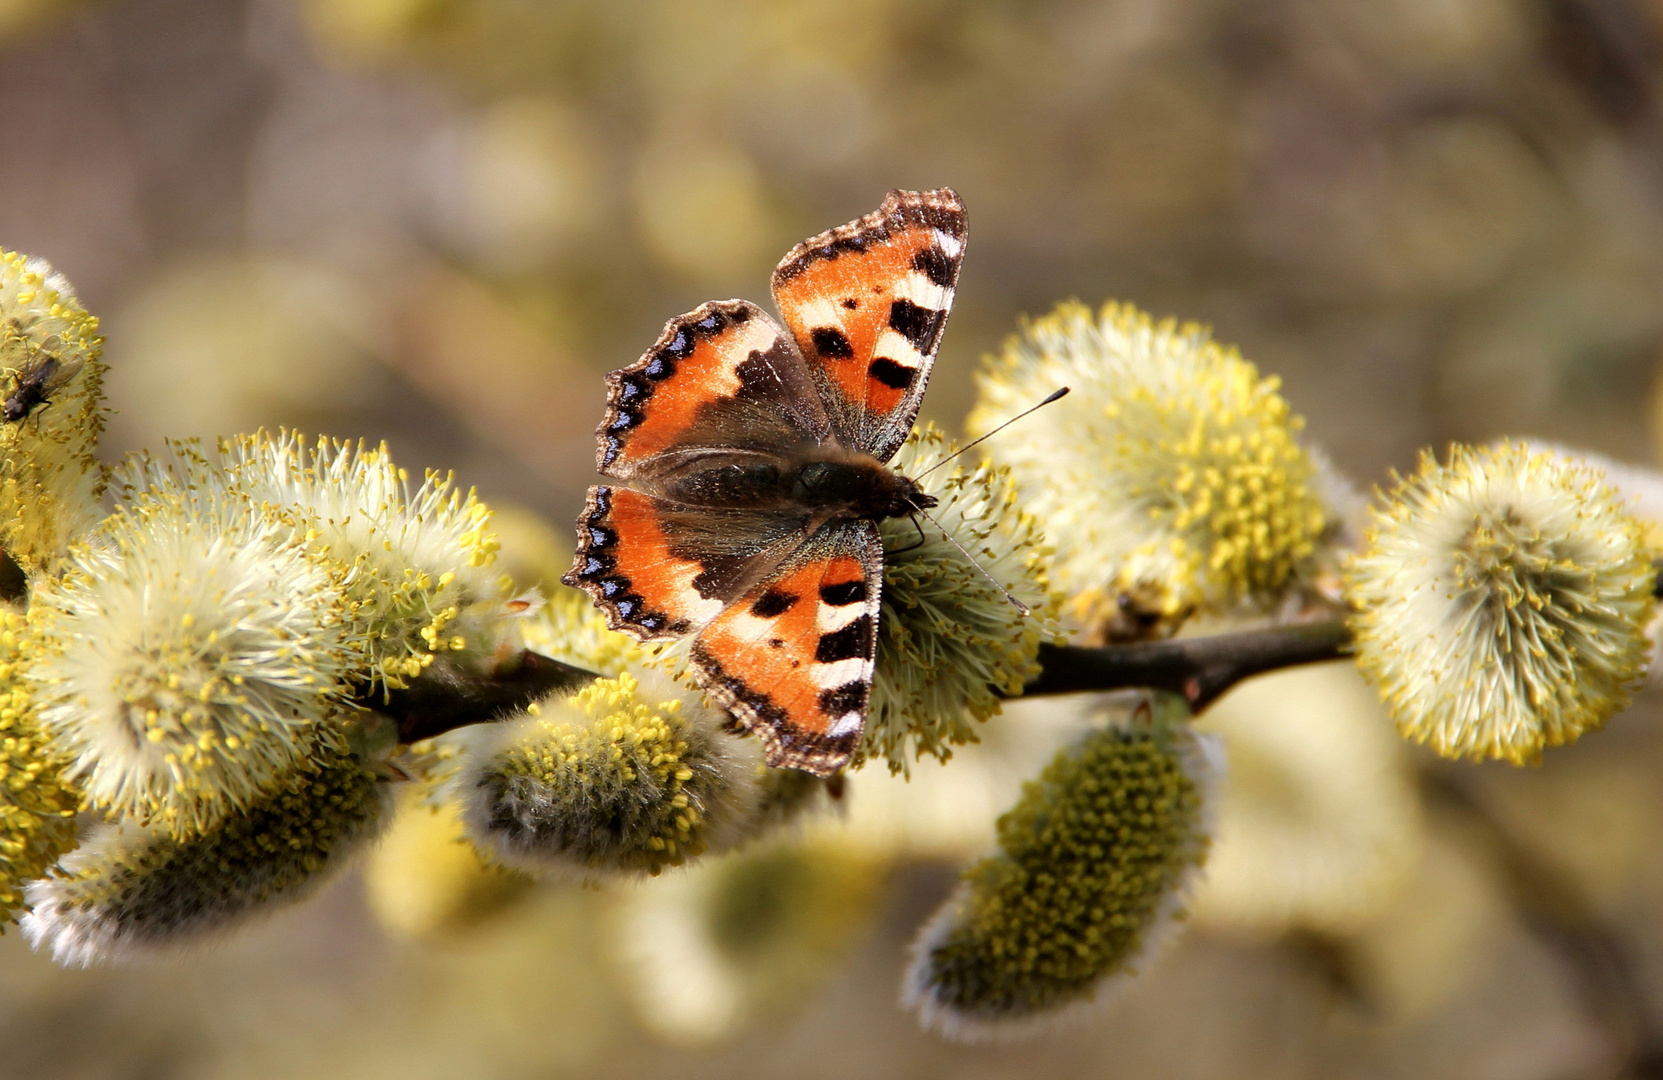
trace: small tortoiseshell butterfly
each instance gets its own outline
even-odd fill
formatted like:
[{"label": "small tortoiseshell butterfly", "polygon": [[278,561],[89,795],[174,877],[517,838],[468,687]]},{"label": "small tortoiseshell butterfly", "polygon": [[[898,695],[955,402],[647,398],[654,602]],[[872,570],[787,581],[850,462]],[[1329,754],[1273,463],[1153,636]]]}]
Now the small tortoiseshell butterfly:
[{"label": "small tortoiseshell butterfly", "polygon": [[796,245],[774,270],[771,288],[788,333],[757,306],[743,300],[713,301],[670,321],[656,344],[632,365],[610,373],[607,416],[598,430],[598,472],[633,486],[592,486],[578,526],[578,550],[564,583],[588,590],[613,627],[646,642],[697,634],[688,654],[696,679],[739,723],[762,738],[769,764],[829,775],[846,764],[860,739],[872,685],[884,557],[878,522],[936,505],[914,482],[886,467],[913,427],[952,300],[966,240],[965,209],[953,190],[891,191],[877,211]]}]

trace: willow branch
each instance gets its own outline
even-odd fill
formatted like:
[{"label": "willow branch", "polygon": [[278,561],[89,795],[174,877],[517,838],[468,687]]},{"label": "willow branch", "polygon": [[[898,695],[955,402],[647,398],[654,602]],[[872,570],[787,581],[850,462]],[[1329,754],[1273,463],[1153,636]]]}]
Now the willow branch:
[{"label": "willow branch", "polygon": [[359,703],[396,720],[402,742],[414,742],[470,725],[504,719],[550,693],[574,691],[598,675],[525,649],[515,658],[482,676],[439,659],[405,688],[364,696]]},{"label": "willow branch", "polygon": [[1100,647],[1042,644],[1037,658],[1043,671],[1025,686],[1023,696],[1139,688],[1161,689],[1182,695],[1199,712],[1243,679],[1270,671],[1345,657],[1352,638],[1346,623],[1337,620],[1275,627],[1202,637]]},{"label": "willow branch", "polygon": [[[1352,638],[1343,622],[1335,621],[1275,627],[1199,638],[1100,647],[1042,644],[1038,656],[1043,672],[1024,688],[1024,696],[1140,688],[1167,690],[1184,696],[1198,712],[1242,680],[1264,672],[1343,657]],[[415,742],[466,726],[504,719],[549,693],[573,691],[598,675],[527,650],[486,676],[438,660],[405,688],[372,695],[367,688],[358,703],[395,719],[403,742]]]}]

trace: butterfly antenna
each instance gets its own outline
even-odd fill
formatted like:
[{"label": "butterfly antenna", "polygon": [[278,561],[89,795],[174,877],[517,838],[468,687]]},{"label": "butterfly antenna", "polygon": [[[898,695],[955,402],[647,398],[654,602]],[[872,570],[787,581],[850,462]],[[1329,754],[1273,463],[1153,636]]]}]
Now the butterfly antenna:
[{"label": "butterfly antenna", "polygon": [[1025,617],[1032,614],[1031,609],[1014,595],[985,569],[971,552],[964,547],[942,524],[925,510],[920,507],[916,510],[938,528],[946,539],[965,556],[968,561],[1003,594],[1006,599]]},{"label": "butterfly antenna", "polygon": [[967,444],[918,475],[915,479],[919,479],[947,464],[967,451],[1035,411],[1062,398],[1070,392],[1070,388],[1065,386],[1055,391],[1042,401],[1002,423],[990,431]]}]

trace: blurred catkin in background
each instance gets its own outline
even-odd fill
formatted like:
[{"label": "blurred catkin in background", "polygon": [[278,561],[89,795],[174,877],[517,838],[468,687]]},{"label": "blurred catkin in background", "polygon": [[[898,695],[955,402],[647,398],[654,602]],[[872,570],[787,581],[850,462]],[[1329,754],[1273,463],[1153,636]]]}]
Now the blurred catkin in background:
[{"label": "blurred catkin in background", "polygon": [[[590,464],[604,371],[632,360],[668,317],[715,296],[761,297],[773,259],[798,238],[866,209],[887,188],[954,185],[970,206],[973,242],[925,413],[957,431],[979,356],[1068,296],[1212,322],[1308,421],[1306,434],[1357,477],[1412,470],[1417,447],[1524,434],[1655,465],[1663,404],[1653,390],[1663,349],[1663,9],[1645,0],[1120,0],[1034,3],[793,0],[537,4],[506,0],[0,0],[0,91],[7,100],[0,247],[49,255],[103,320],[113,416],[103,453],[281,425],[389,445],[416,477],[429,465],[531,512],[501,555],[521,584],[553,583]],[[1191,936],[1119,1012],[1073,1035],[1017,1050],[963,1051],[928,1041],[892,1003],[905,937],[994,839],[993,818],[1079,729],[1062,705],[1032,702],[995,721],[945,769],[920,761],[908,786],[870,767],[852,780],[847,820],[813,824],[796,849],[749,851],[641,886],[594,891],[525,886],[505,870],[455,858],[443,816],[406,800],[391,836],[409,855],[395,889],[382,862],[246,937],[168,967],[63,973],[9,935],[0,944],[0,1075],[178,1076],[913,1075],[974,1067],[987,1076],[1606,1076],[1618,1061],[1646,1061],[1663,907],[1658,701],[1651,696],[1541,769],[1450,768],[1380,735],[1391,721],[1347,671],[1278,676],[1228,697],[1203,725],[1227,734],[1231,776]]]}]

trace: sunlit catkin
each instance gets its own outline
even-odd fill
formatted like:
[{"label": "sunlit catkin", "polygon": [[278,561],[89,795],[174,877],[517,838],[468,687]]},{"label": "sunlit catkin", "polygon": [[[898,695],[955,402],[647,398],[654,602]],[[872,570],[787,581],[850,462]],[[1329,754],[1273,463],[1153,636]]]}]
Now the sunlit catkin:
[{"label": "sunlit catkin", "polygon": [[[927,754],[946,760],[953,745],[975,740],[974,723],[999,713],[1003,695],[1014,695],[1039,671],[1035,658],[1041,641],[1057,636],[1056,607],[1047,585],[1048,550],[1035,520],[1023,512],[1007,470],[989,465],[969,466],[962,459],[921,479],[922,490],[940,500],[927,520],[890,519],[881,525],[886,551],[874,686],[858,760],[883,756],[892,770],[905,771],[912,756]],[[914,433],[891,464],[904,475],[918,477],[953,451],[953,445],[931,424]]]},{"label": "sunlit catkin", "polygon": [[501,618],[501,583],[491,568],[497,548],[488,510],[472,493],[458,491],[449,477],[429,473],[413,490],[405,471],[392,462],[385,446],[374,448],[323,439],[309,445],[297,435],[258,433],[224,441],[212,452],[190,442],[175,444],[167,456],[139,458],[116,477],[120,488],[135,504],[160,495],[218,507],[239,507],[244,514],[279,523],[330,565],[366,654],[353,680],[399,689],[426,670],[438,655],[489,654],[512,624]]},{"label": "sunlit catkin", "polygon": [[1019,429],[988,441],[988,456],[1011,469],[1025,509],[1040,521],[1057,550],[1052,579],[1090,629],[1110,638],[1168,634],[1193,610],[1274,596],[1313,551],[1326,523],[1311,461],[1296,439],[1302,423],[1278,392],[1278,385],[1196,323],[1157,322],[1129,305],[1109,303],[1097,313],[1072,301],[1027,324],[983,368],[969,430],[979,435],[1066,385],[1074,391]]},{"label": "sunlit catkin", "polygon": [[1643,529],[1596,470],[1566,457],[1505,444],[1486,448],[1453,447],[1447,465],[1425,453],[1415,474],[1398,482],[1375,511],[1366,549],[1350,566],[1346,592],[1353,605],[1358,664],[1377,688],[1402,733],[1447,756],[1536,762],[1544,748],[1567,743],[1602,724],[1626,703],[1643,670],[1648,647],[1644,628],[1653,608],[1654,571],[1643,543]]},{"label": "sunlit catkin", "polygon": [[73,565],[62,578],[37,586],[29,618],[39,631],[38,657],[30,669],[41,722],[71,760],[67,775],[83,788],[90,804],[185,837],[215,826],[227,813],[246,808],[321,747],[339,738],[328,721],[353,654],[344,635],[344,604],[328,575],[279,529],[249,520],[234,528],[192,516],[182,507],[159,502],[115,515],[99,530],[96,547],[73,549]]},{"label": "sunlit catkin", "polygon": [[75,841],[74,817],[80,794],[62,777],[66,763],[39,723],[32,686],[23,673],[36,647],[23,616],[0,609],[0,928],[14,919],[23,902],[22,884],[41,876]]},{"label": "sunlit catkin", "polygon": [[72,540],[86,533],[99,519],[104,476],[94,452],[105,420],[101,385],[104,368],[97,320],[81,307],[68,281],[42,260],[0,250],[0,437],[0,547],[28,572],[37,573],[53,565]]},{"label": "sunlit catkin", "polygon": [[955,1040],[974,1042],[1020,1038],[1047,1029],[1084,1005],[1105,1000],[1142,970],[1169,934],[1208,848],[1206,805],[1218,751],[1182,725],[1187,711],[1177,698],[1157,698],[1153,722],[1145,708],[1126,724],[1100,727],[1063,751],[998,823],[999,851],[966,871],[960,890],[920,933],[902,995],[926,1027]]}]

